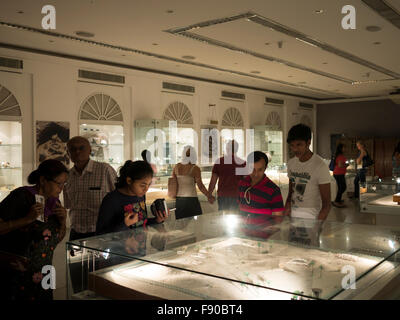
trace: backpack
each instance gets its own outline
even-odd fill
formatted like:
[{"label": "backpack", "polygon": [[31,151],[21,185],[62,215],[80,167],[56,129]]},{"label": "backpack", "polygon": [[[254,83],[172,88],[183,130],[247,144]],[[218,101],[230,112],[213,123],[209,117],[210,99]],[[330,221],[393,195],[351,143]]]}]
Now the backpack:
[{"label": "backpack", "polygon": [[367,154],[365,161],[363,161],[363,168],[369,167],[373,165],[374,163],[374,162],[368,153]]},{"label": "backpack", "polygon": [[334,156],[332,156],[329,164],[329,169],[330,171],[334,171],[336,159]]}]

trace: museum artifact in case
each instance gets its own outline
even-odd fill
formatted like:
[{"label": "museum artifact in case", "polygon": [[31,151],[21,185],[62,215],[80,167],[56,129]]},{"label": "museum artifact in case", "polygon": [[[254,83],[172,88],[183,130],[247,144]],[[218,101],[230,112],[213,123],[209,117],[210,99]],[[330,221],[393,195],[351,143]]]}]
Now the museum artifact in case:
[{"label": "museum artifact in case", "polygon": [[262,125],[264,126],[254,126],[254,149],[261,151],[269,155],[269,163],[268,167],[278,167],[283,165],[283,134],[282,130],[277,130],[270,126]]},{"label": "museum artifact in case", "polygon": [[124,140],[123,127],[122,125],[85,123],[79,126],[79,134],[89,140],[92,149],[91,158],[96,161],[105,162],[109,164],[118,172],[119,167],[123,165],[124,159]]},{"label": "museum artifact in case", "polygon": [[[75,241],[67,241],[68,299],[226,299],[230,300],[267,299],[367,299],[387,298],[386,294],[399,272],[400,228],[339,223],[326,221],[322,224],[317,221],[285,218],[275,223],[256,224],[247,217],[223,212],[219,212],[177,220],[171,215],[163,224],[148,226],[117,233],[112,233]],[[71,248],[77,249],[74,258],[68,254]],[[345,277],[350,271],[355,277]]]},{"label": "museum artifact in case", "polygon": [[14,189],[22,185],[22,133],[21,122],[15,121],[0,121],[0,202]]},{"label": "museum artifact in case", "polygon": [[391,177],[383,179],[373,179],[372,181],[368,181],[363,184],[360,184],[360,208],[361,212],[369,212],[393,215],[400,215],[400,206],[399,202],[400,192],[400,178],[396,177],[390,178]]}]

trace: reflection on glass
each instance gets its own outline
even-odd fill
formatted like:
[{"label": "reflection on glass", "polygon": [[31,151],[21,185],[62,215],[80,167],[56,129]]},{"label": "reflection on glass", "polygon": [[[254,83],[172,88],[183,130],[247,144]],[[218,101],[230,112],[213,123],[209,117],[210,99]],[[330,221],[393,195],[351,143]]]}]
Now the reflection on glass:
[{"label": "reflection on glass", "polygon": [[109,163],[117,171],[121,165],[122,167],[124,160],[124,145],[123,125],[108,125],[86,124],[81,124],[79,128],[79,135],[80,135],[88,139],[92,148],[91,159],[97,161]]},{"label": "reflection on glass", "polygon": [[[264,225],[256,225],[257,231],[263,231],[269,237],[258,237],[247,224],[246,217],[231,214],[227,211],[179,220],[169,218],[161,227],[142,229],[141,243],[135,236],[135,241],[131,241],[132,231],[108,234],[87,239],[85,246],[93,251],[104,252],[119,258],[112,260],[119,263],[107,264],[111,268],[97,270],[93,275],[98,281],[92,290],[100,290],[98,285],[104,278],[113,281],[113,285],[128,288],[166,299],[192,299],[196,298],[235,299],[308,299],[316,298],[328,299],[349,294],[342,286],[343,268],[354,268],[357,282],[364,281],[367,286],[381,276],[398,267],[399,262],[388,258],[400,250],[400,246],[395,227],[386,228],[369,225],[346,224],[326,221],[323,224],[317,221],[304,219],[287,219],[274,224],[270,221]],[[67,242],[68,246],[80,244],[76,242]]]}]

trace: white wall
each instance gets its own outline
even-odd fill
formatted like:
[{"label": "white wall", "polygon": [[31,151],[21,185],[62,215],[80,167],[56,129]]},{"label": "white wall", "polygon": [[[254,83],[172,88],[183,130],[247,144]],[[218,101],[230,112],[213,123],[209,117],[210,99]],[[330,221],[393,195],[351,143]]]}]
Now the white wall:
[{"label": "white wall", "polygon": [[[145,119],[161,119],[163,113],[169,102],[175,99],[186,101],[195,121],[193,127],[197,130],[200,138],[200,126],[208,124],[209,116],[209,104],[216,104],[219,124],[221,130],[222,114],[229,105],[236,106],[241,110],[246,129],[256,125],[265,124],[266,117],[271,108],[264,105],[266,96],[285,100],[285,105],[281,108],[285,143],[287,130],[299,121],[298,99],[270,93],[227,86],[146,72],[127,69],[63,58],[42,55],[0,48],[0,56],[22,59],[24,63],[23,75],[15,75],[8,73],[0,72],[0,84],[6,87],[15,94],[22,107],[24,125],[23,130],[23,145],[24,152],[23,159],[25,167],[24,173],[25,177],[32,169],[35,140],[35,124],[36,120],[66,121],[70,123],[70,133],[71,137],[78,134],[78,111],[83,101],[90,93],[101,92],[109,93],[115,100],[119,102],[124,114],[125,152],[125,160],[134,157],[134,120]],[[100,72],[124,75],[126,82],[122,88],[95,84],[85,84],[78,81],[78,71],[81,68]],[[184,96],[162,93],[162,81],[167,81],[194,86],[197,92],[192,96]],[[246,102],[231,102],[221,99],[221,90],[226,90],[246,94]],[[287,146],[284,142],[284,155],[287,155]]]}]

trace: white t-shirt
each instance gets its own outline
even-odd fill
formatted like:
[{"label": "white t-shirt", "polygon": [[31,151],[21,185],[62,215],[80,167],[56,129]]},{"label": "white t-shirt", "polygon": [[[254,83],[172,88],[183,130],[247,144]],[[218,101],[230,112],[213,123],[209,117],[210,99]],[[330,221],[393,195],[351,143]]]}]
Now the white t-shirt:
[{"label": "white t-shirt", "polygon": [[292,206],[292,211],[291,216],[300,218],[315,219],[317,218],[322,206],[322,202],[319,187],[320,184],[330,184],[331,178],[328,166],[320,156],[313,154],[309,160],[301,163],[297,157],[290,159],[287,166],[288,170],[288,179],[293,183]]}]

